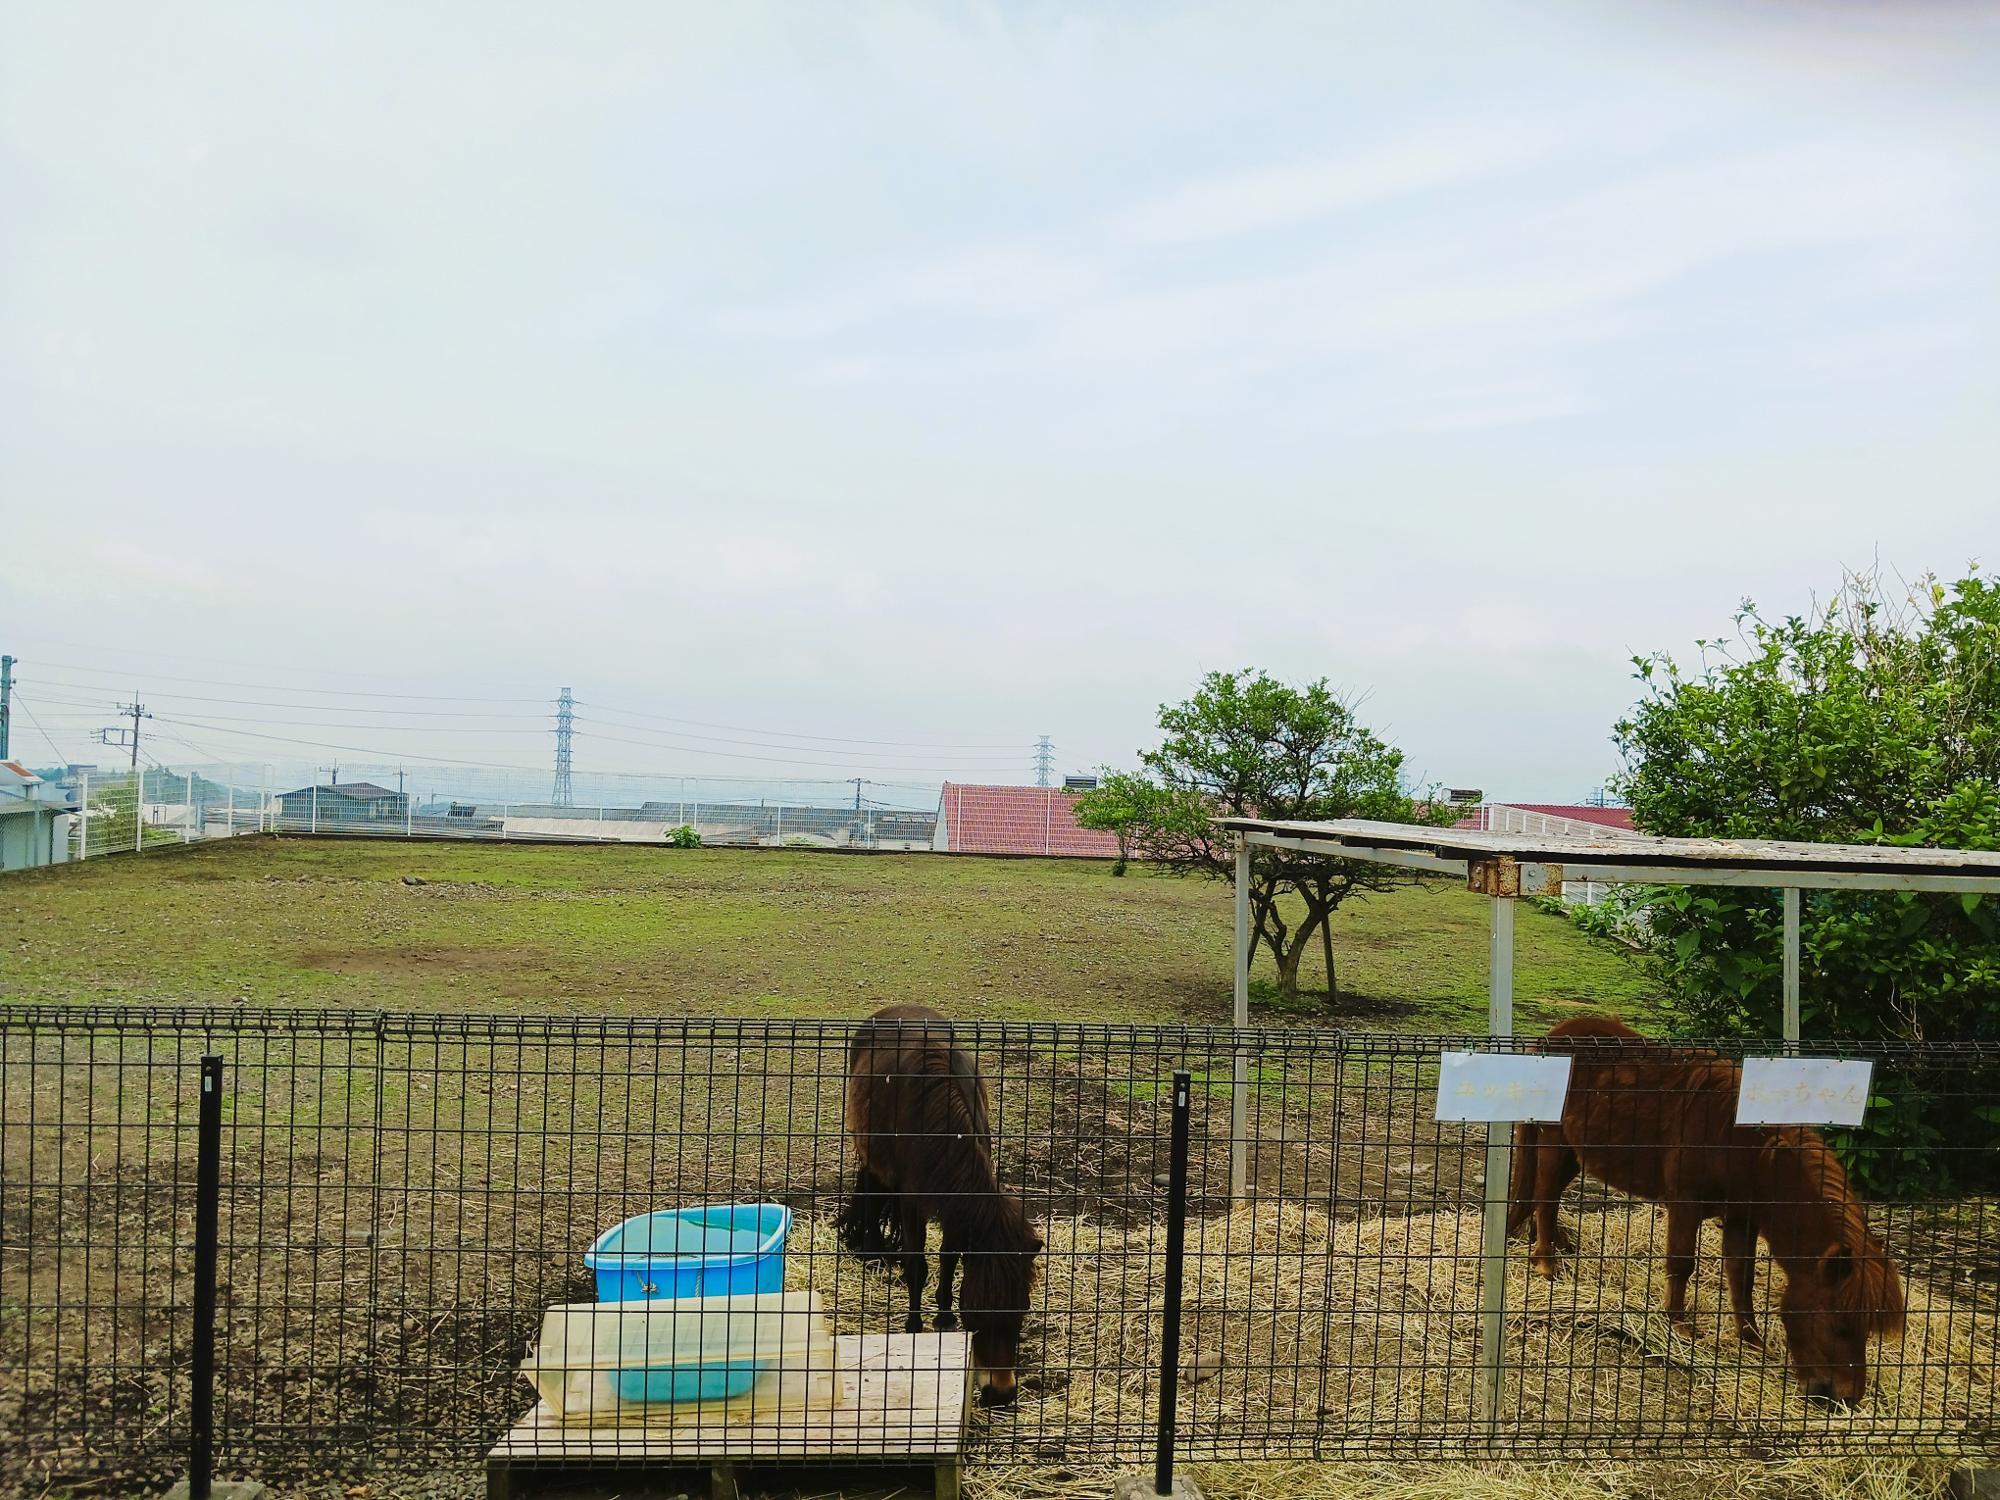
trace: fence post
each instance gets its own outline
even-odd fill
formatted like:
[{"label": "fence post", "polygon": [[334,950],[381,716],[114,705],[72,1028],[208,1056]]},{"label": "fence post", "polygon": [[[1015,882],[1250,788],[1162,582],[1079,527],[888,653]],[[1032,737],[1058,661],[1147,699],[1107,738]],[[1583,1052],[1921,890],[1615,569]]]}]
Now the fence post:
[{"label": "fence post", "polygon": [[[1504,1388],[1504,1310],[1506,1235],[1513,1129],[1509,1122],[1489,1122],[1485,1155],[1482,1254],[1479,1285],[1479,1415],[1489,1428],[1489,1437],[1497,1435]],[[1495,896],[1490,899],[1492,921],[1489,956],[1489,1036],[1495,1039],[1511,1038],[1513,1027],[1513,977],[1514,897]]]},{"label": "fence post", "polygon": [[1249,1025],[1249,971],[1253,949],[1250,916],[1251,851],[1246,835],[1238,832],[1235,858],[1234,975],[1233,1025],[1238,1033],[1233,1063],[1231,1105],[1231,1207],[1241,1206],[1247,1196],[1248,1128],[1248,1061],[1241,1034]]},{"label": "fence post", "polygon": [[228,788],[228,800],[226,809],[225,820],[226,838],[234,838],[234,801],[236,789],[232,782]]},{"label": "fence post", "polygon": [[80,772],[80,803],[82,810],[82,817],[80,823],[78,861],[88,859],[88,836],[90,805],[90,781],[89,772]]},{"label": "fence post", "polygon": [[1191,1073],[1178,1069],[1173,1076],[1167,1234],[1160,1376],[1160,1407],[1156,1446],[1154,1490],[1158,1496],[1170,1496],[1173,1492],[1174,1428],[1177,1399],[1191,1102]]},{"label": "fence post", "polygon": [[187,810],[183,823],[183,843],[192,842],[196,836],[194,819],[195,821],[194,773],[188,773],[186,777],[186,798]]},{"label": "fence post", "polygon": [[310,819],[309,832],[316,834],[317,830],[317,785],[316,778],[311,790]]},{"label": "fence post", "polygon": [[209,1053],[201,1058],[201,1088],[198,1113],[189,1466],[189,1500],[209,1500],[212,1479],[214,1355],[219,1239],[219,1194],[224,1063],[221,1056]]},{"label": "fence post", "polygon": [[1800,890],[1796,887],[1784,887],[1782,893],[1782,924],[1783,1030],[1787,1053],[1795,1056],[1801,1037],[1801,967],[1800,963],[1801,919]]},{"label": "fence post", "polygon": [[134,829],[134,853],[140,852],[143,847],[143,817],[144,771],[135,769],[133,773],[135,796]]}]

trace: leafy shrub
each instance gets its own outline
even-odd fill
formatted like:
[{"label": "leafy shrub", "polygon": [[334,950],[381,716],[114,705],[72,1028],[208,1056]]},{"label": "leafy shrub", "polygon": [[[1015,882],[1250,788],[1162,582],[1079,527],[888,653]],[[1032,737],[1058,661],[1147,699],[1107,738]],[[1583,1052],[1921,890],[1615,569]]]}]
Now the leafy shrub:
[{"label": "leafy shrub", "polygon": [[[1641,828],[1652,834],[2000,849],[2000,589],[1974,571],[1951,585],[1928,580],[1904,599],[1887,596],[1875,578],[1850,579],[1832,603],[1815,615],[1768,623],[1746,602],[1734,641],[1702,641],[1699,668],[1685,671],[1665,655],[1634,660],[1645,695],[1616,728],[1628,771],[1621,784]],[[2000,1039],[2000,898],[1892,891],[1802,892],[1801,1019],[1805,1038],[1944,1041]],[[1689,1034],[1772,1038],[1781,1034],[1782,902],[1778,891],[1669,886],[1637,894],[1649,956],[1665,983],[1680,1027]],[[1938,1180],[1923,1158],[1926,1143],[2000,1146],[2000,1129],[1957,1077],[1947,1098],[1907,1067],[1882,1080],[1863,1136],[1848,1140],[1849,1160],[1874,1191]]]},{"label": "leafy shrub", "polygon": [[683,824],[668,831],[666,841],[670,846],[678,848],[701,848],[701,837],[693,826]]}]

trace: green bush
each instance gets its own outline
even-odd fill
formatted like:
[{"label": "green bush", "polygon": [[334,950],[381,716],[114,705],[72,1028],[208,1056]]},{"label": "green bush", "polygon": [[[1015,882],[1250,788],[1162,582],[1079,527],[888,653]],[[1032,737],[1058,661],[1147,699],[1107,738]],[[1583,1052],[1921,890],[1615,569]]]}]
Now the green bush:
[{"label": "green bush", "polygon": [[[1645,694],[1616,729],[1628,770],[1621,784],[1640,827],[1651,834],[2000,849],[2000,589],[1975,572],[1949,585],[1929,580],[1906,597],[1889,597],[1875,579],[1853,579],[1818,613],[1769,623],[1745,603],[1736,640],[1700,642],[1700,666],[1686,671],[1664,655],[1634,661]],[[1802,893],[1802,1035],[1831,1040],[2000,1040],[2000,897],[1885,891]],[[1782,1034],[1782,903],[1778,891],[1669,886],[1638,894],[1649,958],[1665,982],[1677,1023],[1686,1034],[1765,1038]],[[1937,1182],[1937,1166],[1923,1164],[1926,1142],[2000,1146],[2000,1130],[1956,1077],[1949,1098],[1912,1068],[1880,1080],[1865,1136],[1848,1141],[1850,1161],[1874,1190]]]},{"label": "green bush", "polygon": [[694,827],[684,824],[669,830],[666,836],[667,842],[672,848],[701,848],[701,837]]}]

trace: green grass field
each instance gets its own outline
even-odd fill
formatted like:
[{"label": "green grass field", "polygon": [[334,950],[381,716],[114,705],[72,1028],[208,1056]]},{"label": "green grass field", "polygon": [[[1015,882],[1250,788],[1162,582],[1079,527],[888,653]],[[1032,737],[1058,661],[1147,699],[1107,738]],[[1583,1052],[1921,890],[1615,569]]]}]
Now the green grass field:
[{"label": "green grass field", "polygon": [[[448,844],[250,838],[0,877],[0,1001],[209,1002],[653,1016],[854,1016],[894,1002],[920,1001],[965,1018],[1225,1022],[1229,1015],[1231,903],[1226,887],[1141,873],[1114,880],[1101,862],[894,855],[863,857],[789,851]],[[1484,1029],[1487,902],[1440,884],[1351,901],[1334,923],[1342,997],[1329,1011],[1321,992],[1302,996],[1299,1012],[1351,1027],[1406,1030]],[[1642,1019],[1654,1010],[1653,990],[1625,953],[1523,903],[1517,923],[1516,1016],[1525,1031],[1582,1008],[1612,1008]],[[1260,983],[1255,1017],[1279,1019],[1275,995]],[[1315,947],[1301,982],[1319,992],[1325,983]]]}]

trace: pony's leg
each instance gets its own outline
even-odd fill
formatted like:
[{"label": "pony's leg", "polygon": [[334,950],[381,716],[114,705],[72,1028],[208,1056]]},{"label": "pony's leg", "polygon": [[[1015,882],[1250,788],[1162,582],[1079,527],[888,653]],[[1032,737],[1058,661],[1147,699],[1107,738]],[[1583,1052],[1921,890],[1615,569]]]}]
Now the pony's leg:
[{"label": "pony's leg", "polygon": [[1667,1207],[1667,1292],[1666,1315],[1691,1338],[1695,1332],[1686,1307],[1686,1289],[1694,1269],[1702,1216],[1694,1205],[1674,1203]]},{"label": "pony's leg", "polygon": [[1531,1270],[1550,1279],[1559,1275],[1560,1253],[1574,1249],[1574,1241],[1559,1221],[1558,1211],[1561,1195],[1580,1172],[1580,1162],[1575,1152],[1557,1138],[1546,1138],[1537,1150],[1533,1176],[1535,1187],[1535,1238],[1531,1256]]},{"label": "pony's leg", "polygon": [[1755,1319],[1754,1301],[1755,1258],[1758,1232],[1753,1221],[1730,1217],[1724,1219],[1722,1241],[1726,1282],[1740,1342],[1751,1349],[1762,1349],[1764,1344]]},{"label": "pony's leg", "polygon": [[928,1276],[926,1245],[927,1217],[920,1207],[904,1206],[901,1211],[901,1268],[908,1292],[909,1308],[905,1322],[905,1331],[909,1333],[922,1332],[922,1299]]},{"label": "pony's leg", "polygon": [[1507,1237],[1512,1238],[1533,1216],[1537,1195],[1535,1189],[1535,1165],[1539,1143],[1539,1127],[1533,1123],[1523,1122],[1516,1125],[1510,1171],[1509,1211],[1506,1229]]},{"label": "pony's leg", "polygon": [[937,1310],[934,1322],[935,1329],[940,1332],[950,1331],[958,1326],[958,1318],[953,1308],[954,1284],[960,1257],[957,1237],[948,1225],[944,1228],[939,1260],[939,1279],[936,1295]]}]

